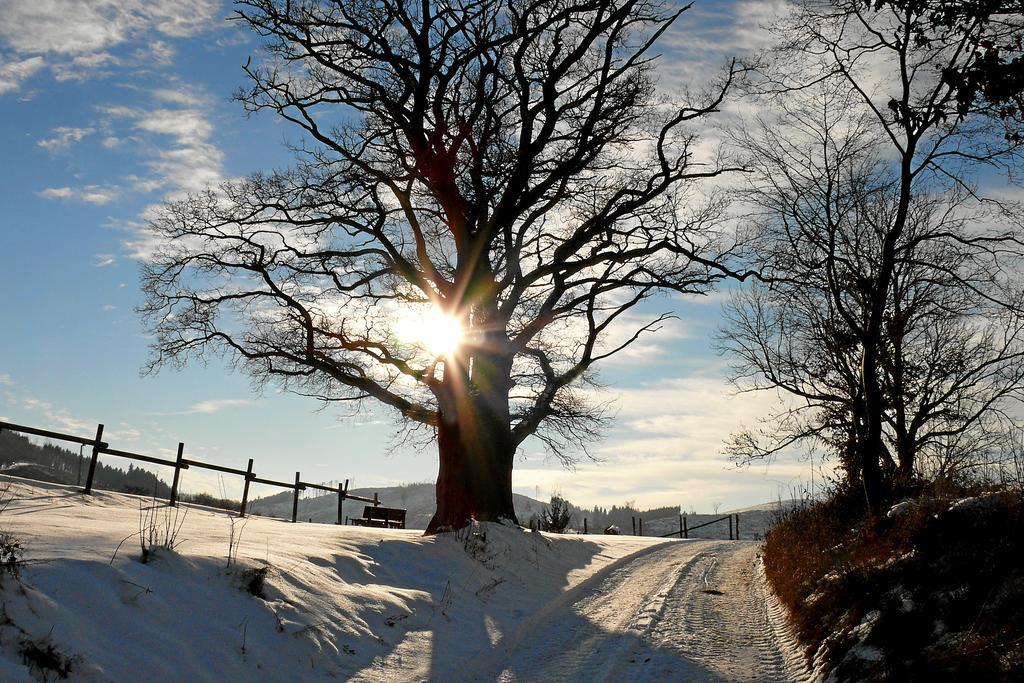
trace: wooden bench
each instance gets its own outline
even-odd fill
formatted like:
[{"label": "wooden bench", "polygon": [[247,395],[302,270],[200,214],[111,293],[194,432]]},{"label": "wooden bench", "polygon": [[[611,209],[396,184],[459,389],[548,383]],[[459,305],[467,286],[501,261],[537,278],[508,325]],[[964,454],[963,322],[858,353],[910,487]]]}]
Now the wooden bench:
[{"label": "wooden bench", "polygon": [[363,518],[355,518],[351,520],[354,525],[385,528],[393,528],[404,529],[406,522],[406,509],[368,505],[364,506]]}]

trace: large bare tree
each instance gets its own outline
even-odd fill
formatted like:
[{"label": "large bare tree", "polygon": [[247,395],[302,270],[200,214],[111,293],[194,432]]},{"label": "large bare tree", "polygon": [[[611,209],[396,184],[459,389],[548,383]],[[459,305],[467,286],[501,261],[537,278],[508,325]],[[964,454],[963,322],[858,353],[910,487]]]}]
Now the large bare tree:
[{"label": "large bare tree", "polygon": [[[734,75],[728,67],[717,85],[686,103],[659,96],[652,73],[655,43],[685,9],[652,0],[451,0],[409,3],[402,0],[250,0],[238,3],[236,18],[264,37],[269,54],[245,67],[251,83],[237,95],[251,112],[270,110],[303,134],[294,168],[233,182],[167,205],[151,226],[160,247],[144,270],[145,316],[155,334],[153,367],[224,351],[261,383],[276,380],[288,389],[330,402],[374,399],[408,420],[436,431],[440,462],[436,512],[427,531],[463,526],[469,520],[515,520],[511,486],[514,454],[530,435],[566,461],[602,426],[603,412],[578,386],[592,376],[593,366],[659,326],[665,316],[639,317],[636,306],[659,291],[700,292],[730,272],[714,223],[719,213],[714,201],[695,202],[689,194],[693,181],[723,172],[716,159],[696,159],[694,126],[719,106]],[[465,338],[443,350],[401,330],[418,316],[423,326],[457,325]]]}]

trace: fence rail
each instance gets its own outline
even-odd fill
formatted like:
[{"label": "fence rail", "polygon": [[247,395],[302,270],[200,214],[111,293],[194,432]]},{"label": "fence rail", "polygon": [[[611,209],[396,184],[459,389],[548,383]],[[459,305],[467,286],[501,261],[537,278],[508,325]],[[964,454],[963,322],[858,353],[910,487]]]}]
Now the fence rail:
[{"label": "fence rail", "polygon": [[[688,526],[687,516],[679,515],[679,530],[655,536],[659,538],[666,538],[676,536],[680,538],[689,538],[689,532],[709,525],[728,520],[729,524],[729,540],[739,540],[739,513],[733,513],[693,526]],[[644,536],[643,529],[644,521],[642,517],[631,516],[632,535]],[[583,534],[589,534],[588,518],[583,518]]]},{"label": "fence rail", "polygon": [[679,520],[679,530],[660,535],[661,539],[679,535],[680,538],[689,538],[689,532],[717,523],[728,520],[729,524],[729,540],[739,540],[739,516],[736,512],[703,523],[692,526],[688,526],[688,521],[686,516],[680,515]]},{"label": "fence rail", "polygon": [[297,522],[299,492],[310,488],[338,494],[337,524],[343,524],[343,505],[345,500],[352,500],[380,506],[379,496],[375,493],[373,498],[348,493],[349,479],[335,488],[315,483],[301,481],[301,473],[296,471],[294,483],[273,480],[256,476],[253,472],[253,459],[249,458],[246,470],[184,458],[184,443],[178,442],[177,457],[173,460],[111,448],[103,439],[104,424],[99,424],[94,438],[81,437],[24,425],[0,421],[0,431],[4,430],[70,442],[93,447],[83,494],[92,494],[95,471],[99,455],[103,454],[175,468],[168,505],[177,506],[181,471],[193,467],[207,469],[245,478],[239,515],[245,517],[247,510],[250,483],[260,484],[294,490],[291,522]]}]

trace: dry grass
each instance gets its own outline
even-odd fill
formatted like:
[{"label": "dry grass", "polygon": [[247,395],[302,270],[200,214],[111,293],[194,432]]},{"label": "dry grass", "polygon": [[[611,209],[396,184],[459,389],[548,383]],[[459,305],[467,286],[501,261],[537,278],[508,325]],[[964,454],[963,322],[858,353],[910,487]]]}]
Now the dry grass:
[{"label": "dry grass", "polygon": [[[915,493],[896,515],[865,518],[858,495],[841,495],[792,510],[766,535],[764,554],[766,573],[781,601],[789,608],[798,634],[809,657],[842,680],[956,680],[970,676],[983,680],[1021,680],[1024,675],[1024,568],[1019,559],[1024,553],[1024,500],[1019,492],[941,491],[933,488]],[[973,502],[954,506],[956,500],[980,494]]]}]

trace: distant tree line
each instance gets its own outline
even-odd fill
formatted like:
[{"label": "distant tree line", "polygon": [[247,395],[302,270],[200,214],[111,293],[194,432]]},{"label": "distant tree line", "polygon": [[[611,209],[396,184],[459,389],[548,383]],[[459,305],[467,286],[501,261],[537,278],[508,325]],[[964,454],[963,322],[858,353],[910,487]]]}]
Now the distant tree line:
[{"label": "distant tree line", "polygon": [[[83,484],[87,475],[91,453],[81,456],[77,453],[51,444],[34,444],[27,437],[8,431],[1,431],[0,436],[0,473],[61,484],[75,485]],[[98,462],[94,477],[94,485],[100,489],[167,499],[170,495],[170,486],[155,473],[129,463],[127,470]],[[206,493],[183,493],[178,497],[180,501],[227,509],[238,509],[240,503],[236,500],[216,497]]]},{"label": "distant tree line", "polygon": [[[83,484],[87,475],[91,453],[80,457],[78,453],[50,444],[34,444],[27,437],[8,431],[2,431],[0,435],[0,468],[4,473],[63,484]],[[98,488],[115,491],[156,496],[162,498],[169,497],[170,487],[154,473],[129,463],[127,471],[98,461],[93,481]]]},{"label": "distant tree line", "polygon": [[630,529],[633,518],[641,518],[645,520],[650,520],[671,517],[677,517],[681,512],[680,506],[666,506],[642,510],[638,508],[630,501],[621,506],[612,505],[610,509],[598,506],[588,510],[581,510],[581,525],[583,516],[588,519],[588,526],[593,529],[603,529],[613,524],[621,529]]},{"label": "distant tree line", "polygon": [[664,506],[642,510],[632,501],[628,501],[622,506],[580,508],[558,495],[553,495],[548,508],[533,516],[530,522],[531,526],[547,531],[561,532],[567,529],[582,529],[585,518],[590,531],[599,531],[613,525],[625,530],[631,529],[634,520],[650,520],[677,517],[684,512],[680,506]]}]

